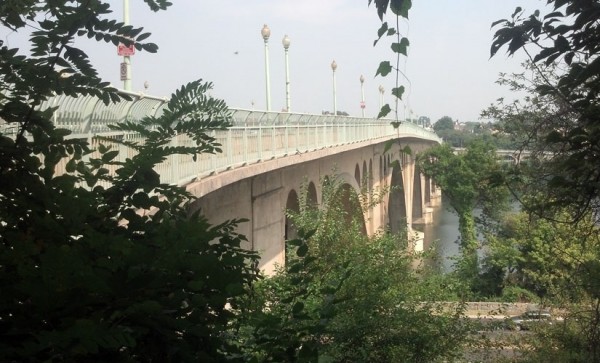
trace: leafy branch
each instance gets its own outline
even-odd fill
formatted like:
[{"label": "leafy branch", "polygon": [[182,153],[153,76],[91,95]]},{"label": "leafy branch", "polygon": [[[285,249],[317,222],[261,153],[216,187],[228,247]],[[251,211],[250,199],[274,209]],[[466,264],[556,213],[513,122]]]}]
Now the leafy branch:
[{"label": "leafy branch", "polygon": [[[408,19],[408,12],[412,6],[412,0],[369,0],[369,6],[373,1],[376,7],[378,16],[383,23],[377,32],[378,37],[374,42],[374,47],[381,40],[383,36],[391,37],[395,37],[395,41],[391,45],[392,52],[396,55],[395,66],[389,61],[381,61],[375,76],[379,76],[385,77],[394,71],[395,73],[395,86],[390,93],[395,97],[395,120],[399,121],[399,103],[405,91],[405,87],[400,84],[400,74],[407,78],[400,70],[400,56],[408,56],[408,48],[410,44],[408,38],[402,36],[399,29],[400,18]],[[388,7],[395,16],[395,28],[389,26],[387,22],[383,21],[383,17],[388,12]],[[380,118],[387,116],[391,111],[389,104],[384,104],[377,117]]]}]

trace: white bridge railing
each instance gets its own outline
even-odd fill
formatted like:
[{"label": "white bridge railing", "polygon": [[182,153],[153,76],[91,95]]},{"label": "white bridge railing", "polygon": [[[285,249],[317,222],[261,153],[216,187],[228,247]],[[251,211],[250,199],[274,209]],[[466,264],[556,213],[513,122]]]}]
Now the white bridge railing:
[{"label": "white bridge railing", "polygon": [[[163,182],[173,184],[184,185],[195,179],[233,168],[298,153],[372,140],[388,140],[394,138],[416,138],[438,142],[442,142],[434,133],[412,123],[404,122],[396,129],[391,124],[391,120],[362,118],[342,116],[270,112],[236,109],[230,109],[233,117],[233,126],[226,130],[213,132],[212,136],[222,145],[223,153],[198,155],[196,162],[188,155],[174,155],[156,168]],[[87,96],[75,98],[66,96],[58,96],[50,99],[43,104],[41,108],[58,107],[53,116],[56,127],[72,130],[72,137],[89,138],[93,147],[98,141],[92,137],[98,135],[140,142],[144,141],[136,134],[125,134],[109,130],[108,125],[127,120],[139,120],[147,116],[159,116],[167,105],[167,99],[132,93],[127,93],[133,100],[106,105],[98,98]],[[182,134],[172,140],[173,145],[184,145],[193,142]],[[133,151],[121,146],[119,156],[121,161],[131,156]]]}]

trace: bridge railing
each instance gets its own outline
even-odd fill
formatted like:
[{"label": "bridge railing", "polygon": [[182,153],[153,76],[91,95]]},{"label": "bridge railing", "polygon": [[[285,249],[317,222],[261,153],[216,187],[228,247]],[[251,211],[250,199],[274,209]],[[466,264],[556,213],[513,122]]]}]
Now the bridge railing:
[{"label": "bridge railing", "polygon": [[[442,142],[434,133],[412,123],[404,122],[397,128],[392,127],[391,120],[341,116],[278,112],[269,112],[240,109],[230,109],[233,126],[226,130],[213,131],[212,135],[221,146],[223,153],[198,155],[196,162],[188,155],[173,155],[157,167],[157,171],[161,176],[163,182],[181,185],[188,184],[191,180],[233,168],[295,154],[354,143],[375,140],[384,140],[409,137],[429,140],[435,142]],[[110,130],[108,125],[119,122],[140,120],[147,116],[160,116],[167,105],[166,99],[141,94],[127,93],[133,100],[106,105],[98,98],[87,96],[75,98],[62,95],[51,98],[42,104],[41,108],[56,107],[53,121],[57,127],[70,129],[74,138],[88,138],[93,146],[98,142],[93,136],[99,135],[144,143],[139,134],[126,134]],[[193,142],[184,135],[178,135],[172,141],[172,145],[185,145]],[[131,151],[120,145],[119,159],[123,160],[132,156]],[[0,130],[6,133],[8,129]]]}]

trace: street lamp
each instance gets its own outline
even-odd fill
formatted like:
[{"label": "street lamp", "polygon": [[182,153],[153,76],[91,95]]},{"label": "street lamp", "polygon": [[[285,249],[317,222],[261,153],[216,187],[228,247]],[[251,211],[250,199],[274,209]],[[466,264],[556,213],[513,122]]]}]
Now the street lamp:
[{"label": "street lamp", "polygon": [[266,103],[267,111],[271,111],[270,88],[269,64],[268,42],[271,32],[268,26],[265,23],[261,31],[261,34],[263,38],[265,46],[265,68],[266,90]]},{"label": "street lamp", "polygon": [[383,108],[384,98],[384,88],[381,84],[378,89],[379,89],[380,96],[379,103],[379,109],[381,110],[382,106]]},{"label": "street lamp", "polygon": [[[127,91],[132,91],[131,70],[131,61],[129,55],[123,56],[122,70],[121,70],[124,89]],[[129,0],[123,0],[123,24],[126,26],[130,24],[129,9]]]},{"label": "street lamp", "polygon": [[360,76],[361,90],[361,101],[360,105],[362,113],[362,116],[364,119],[365,115],[365,110],[366,104],[365,106],[364,91],[364,83],[365,79],[363,75]]},{"label": "street lamp", "polygon": [[333,72],[333,112],[334,116],[337,116],[337,109],[336,90],[336,80],[335,73],[337,68],[337,64],[335,60],[333,60],[331,64],[331,68]]},{"label": "street lamp", "polygon": [[291,43],[290,38],[286,34],[282,40],[282,43],[284,48],[285,56],[285,73],[286,79],[285,77],[286,83],[286,110],[287,112],[291,112],[291,104],[290,89],[289,66],[288,50]]}]

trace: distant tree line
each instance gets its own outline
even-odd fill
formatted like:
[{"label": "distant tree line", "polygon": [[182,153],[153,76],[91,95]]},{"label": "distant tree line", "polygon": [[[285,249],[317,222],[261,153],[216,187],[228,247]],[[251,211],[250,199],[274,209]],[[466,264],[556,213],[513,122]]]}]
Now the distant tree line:
[{"label": "distant tree line", "polygon": [[506,132],[500,125],[490,122],[477,122],[473,121],[461,122],[454,120],[448,116],[444,116],[434,123],[433,128],[437,135],[441,137],[444,141],[454,147],[466,147],[472,142],[476,140],[484,140],[484,142],[494,145],[498,149],[503,149],[516,150],[521,147],[523,141],[520,136]]}]

